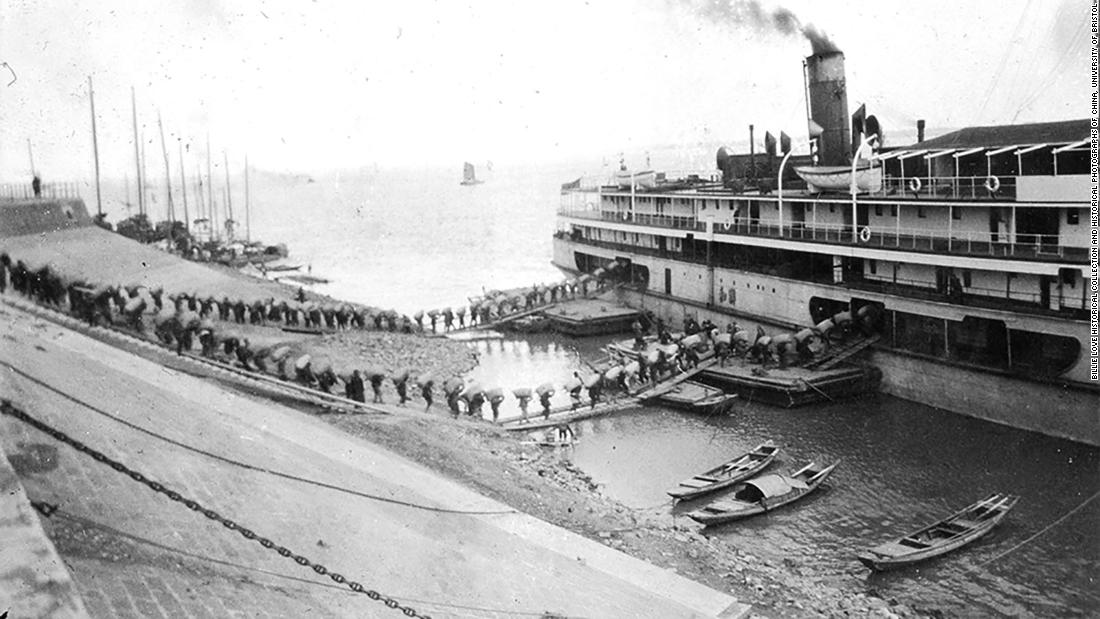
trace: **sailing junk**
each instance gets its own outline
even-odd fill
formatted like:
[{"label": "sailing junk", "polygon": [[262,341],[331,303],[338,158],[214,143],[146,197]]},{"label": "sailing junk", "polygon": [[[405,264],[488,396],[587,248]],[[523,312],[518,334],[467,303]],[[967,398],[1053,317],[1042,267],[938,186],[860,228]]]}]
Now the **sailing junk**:
[{"label": "sailing junk", "polygon": [[466,186],[480,184],[484,182],[484,181],[477,179],[475,173],[475,168],[473,164],[465,161],[464,165],[462,185]]}]

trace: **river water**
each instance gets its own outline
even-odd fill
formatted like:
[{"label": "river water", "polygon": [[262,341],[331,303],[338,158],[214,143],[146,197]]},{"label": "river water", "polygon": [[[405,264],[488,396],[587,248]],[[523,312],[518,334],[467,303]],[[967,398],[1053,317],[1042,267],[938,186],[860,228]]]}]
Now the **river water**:
[{"label": "river water", "polygon": [[[882,395],[788,411],[739,401],[728,416],[703,416],[655,407],[578,424],[579,442],[570,457],[618,500],[640,510],[672,510],[664,492],[679,481],[771,438],[783,449],[774,470],[792,471],[810,460],[841,463],[823,491],[778,512],[718,528],[714,533],[759,556],[791,561],[804,577],[852,591],[869,591],[913,605],[940,608],[952,615],[1100,615],[1100,543],[1100,499],[1071,512],[1100,490],[1100,452],[1077,444],[997,426]],[[355,170],[314,178],[259,174],[253,177],[253,237],[288,243],[293,258],[334,282],[317,290],[338,297],[406,312],[457,304],[487,288],[506,288],[561,279],[549,262],[560,184],[594,169],[591,163],[478,168],[486,184],[460,187],[461,165],[453,169]],[[990,536],[963,550],[915,569],[873,576],[854,559],[857,551],[921,526],[995,491],[1021,495],[1020,503]],[[604,341],[534,336],[470,342],[482,361],[472,376],[485,384],[513,388],[551,381],[559,384],[597,358]],[[507,402],[502,414],[517,414],[513,402]]]}]

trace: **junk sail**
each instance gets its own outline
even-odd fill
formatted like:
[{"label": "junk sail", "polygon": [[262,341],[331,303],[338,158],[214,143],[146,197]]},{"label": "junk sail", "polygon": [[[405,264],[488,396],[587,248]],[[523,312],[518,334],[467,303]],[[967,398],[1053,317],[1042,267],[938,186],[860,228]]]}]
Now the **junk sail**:
[{"label": "junk sail", "polygon": [[474,164],[465,161],[464,165],[462,185],[466,186],[480,184],[484,181],[476,179]]}]

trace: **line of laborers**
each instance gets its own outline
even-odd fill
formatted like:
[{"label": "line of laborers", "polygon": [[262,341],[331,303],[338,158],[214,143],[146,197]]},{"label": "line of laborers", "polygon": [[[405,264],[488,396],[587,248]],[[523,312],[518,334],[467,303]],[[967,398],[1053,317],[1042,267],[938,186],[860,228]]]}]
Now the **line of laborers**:
[{"label": "line of laborers", "polygon": [[[295,353],[290,346],[252,348],[246,338],[219,333],[213,320],[215,316],[226,322],[262,324],[272,321],[309,327],[384,329],[409,333],[420,332],[421,311],[416,314],[417,326],[397,313],[347,305],[331,306],[269,301],[249,304],[189,294],[166,295],[161,289],[101,285],[93,287],[78,281],[68,282],[45,266],[35,269],[0,253],[0,293],[9,280],[13,288],[40,303],[67,309],[90,324],[124,325],[140,334],[145,334],[145,315],[151,303],[156,309],[152,324],[155,337],[165,344],[175,346],[178,353],[192,350],[197,338],[202,356],[230,362],[250,371],[258,371],[331,393],[341,384],[347,398],[365,403],[365,387],[370,384],[374,403],[382,403],[382,388],[387,378],[392,380],[402,406],[409,401],[409,382],[415,384],[430,410],[436,377],[406,369],[388,372],[375,368],[337,372],[327,361],[315,363],[309,354]],[[796,333],[769,336],[759,327],[754,335],[731,322],[724,333],[707,320],[699,326],[692,317],[684,319],[684,332],[672,335],[660,318],[653,320],[658,347],[650,349],[644,338],[646,330],[639,320],[634,323],[635,351],[615,356],[607,368],[583,377],[577,373],[562,386],[577,407],[585,388],[594,407],[606,388],[625,392],[698,364],[700,354],[712,348],[723,365],[731,357],[742,357],[757,364],[784,366],[813,358],[827,347],[832,339],[843,339],[856,330],[871,332],[877,319],[870,305],[855,313],[846,311]],[[581,294],[587,296],[590,286],[601,290],[620,265],[616,262],[565,283],[506,293],[491,292],[471,306],[471,319],[491,320]],[[483,405],[488,402],[497,421],[505,390],[450,377],[441,384],[450,410],[456,416],[463,412],[481,419]],[[549,417],[556,386],[548,381],[533,389],[523,387],[511,390],[526,420],[530,401],[538,395],[543,415]],[[444,318],[444,331],[465,327],[463,310],[428,311],[433,332],[439,315]]]},{"label": "line of laborers", "polygon": [[[252,348],[247,338],[219,331],[214,318],[230,323],[263,325],[274,322],[310,328],[390,330],[411,333],[422,332],[421,320],[426,313],[418,312],[413,321],[390,310],[383,311],[344,304],[336,306],[269,300],[250,303],[184,293],[166,294],[162,288],[97,284],[67,279],[47,265],[35,268],[0,252],[0,293],[11,283],[12,288],[40,304],[68,311],[90,325],[122,326],[144,336],[146,332],[146,315],[153,309],[152,334],[164,344],[175,346],[177,353],[191,352],[197,339],[202,357],[227,361],[248,370],[261,372],[331,393],[342,382],[345,396],[364,403],[366,384],[371,386],[374,403],[382,403],[382,388],[387,377],[392,380],[402,406],[409,400],[409,381],[416,385],[429,410],[434,401],[433,390],[437,378],[408,369],[388,373],[381,369],[356,369],[339,373],[327,362],[316,365],[309,354],[295,353],[290,346]],[[551,286],[537,286],[511,293],[491,292],[471,306],[471,326],[546,304],[589,293],[590,288],[604,289],[608,269],[598,269],[592,274]],[[495,422],[505,395],[501,388],[486,388],[454,376],[442,382],[449,409],[456,416],[463,412],[480,418],[483,404],[489,402]],[[548,414],[554,387],[548,383],[535,390],[520,388],[513,392],[526,416],[528,404],[536,392]],[[465,308],[453,309],[427,311],[434,332],[437,318],[444,317],[443,330],[465,327]],[[579,400],[579,380],[564,385]]]}]

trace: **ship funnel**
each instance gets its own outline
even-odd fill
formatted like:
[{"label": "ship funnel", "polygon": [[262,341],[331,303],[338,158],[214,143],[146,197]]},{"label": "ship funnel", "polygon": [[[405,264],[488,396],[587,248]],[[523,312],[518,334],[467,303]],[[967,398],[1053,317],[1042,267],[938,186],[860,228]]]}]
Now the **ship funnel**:
[{"label": "ship funnel", "polygon": [[817,139],[818,165],[846,165],[850,159],[850,137],[845,74],[843,53],[839,51],[827,51],[806,57],[804,64],[810,115],[809,119],[810,135],[814,135],[816,129],[821,129]]}]

